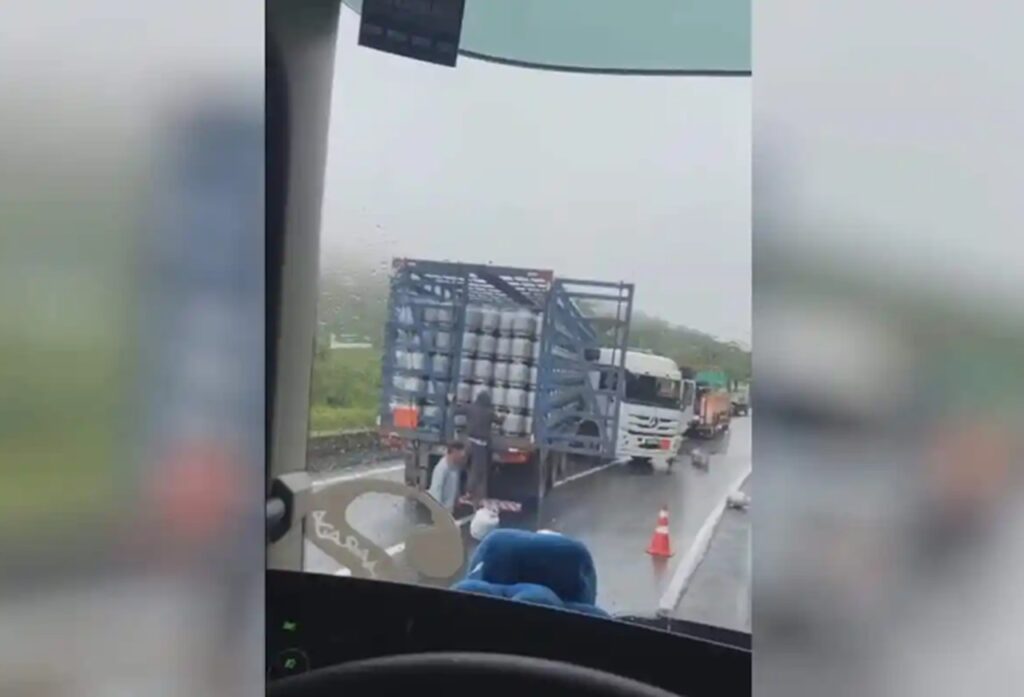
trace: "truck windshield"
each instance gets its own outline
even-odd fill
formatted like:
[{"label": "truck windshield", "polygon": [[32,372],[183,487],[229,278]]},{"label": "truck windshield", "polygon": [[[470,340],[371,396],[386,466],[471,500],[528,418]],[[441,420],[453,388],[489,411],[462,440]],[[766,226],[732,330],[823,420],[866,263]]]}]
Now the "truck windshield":
[{"label": "truck windshield", "polygon": [[626,371],[626,401],[635,404],[640,404],[664,408],[679,409],[681,381],[645,375],[639,375]]},{"label": "truck windshield", "polygon": [[[695,543],[693,521],[711,515],[750,461],[750,419],[738,420],[725,439],[699,443],[715,453],[715,481],[688,463],[698,435],[682,412],[683,380],[702,370],[749,380],[749,353],[727,342],[746,340],[749,322],[750,78],[605,76],[518,69],[462,55],[455,70],[399,58],[359,45],[360,17],[345,6],[340,21],[323,199],[317,317],[311,362],[306,472],[329,501],[295,541],[294,563],[313,573],[367,575],[365,551],[379,560],[380,578],[414,577],[417,583],[450,588],[463,581],[486,525],[557,533],[584,543],[595,559],[601,611],[653,618],[657,613],[749,630],[749,612],[731,598],[750,595],[747,572],[732,573],[737,590],[721,591],[712,579],[677,613],[686,584],[667,580],[688,570],[680,561]],[[433,520],[425,502],[446,507],[464,545],[450,556],[411,554],[410,535]],[[708,234],[735,263],[728,279],[705,263],[678,264]],[[668,505],[674,554],[655,570],[644,543]],[[687,294],[694,286],[730,289],[713,304]],[[741,534],[727,563],[740,568],[749,555]],[[359,532],[359,550],[349,547],[342,523]],[[707,230],[705,200],[714,208],[715,229]],[[363,491],[343,510],[341,499],[357,488]],[[491,405],[472,409],[472,442],[469,411],[487,393]],[[400,94],[407,109],[394,109],[394,94]],[[677,113],[688,114],[688,126],[680,128]]]}]

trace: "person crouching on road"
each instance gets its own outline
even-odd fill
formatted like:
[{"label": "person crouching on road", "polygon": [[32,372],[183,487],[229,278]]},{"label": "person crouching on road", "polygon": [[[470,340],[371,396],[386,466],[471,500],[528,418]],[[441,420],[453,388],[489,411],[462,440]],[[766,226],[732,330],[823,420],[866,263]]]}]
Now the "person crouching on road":
[{"label": "person crouching on road", "polygon": [[458,442],[452,442],[447,447],[447,452],[436,465],[432,474],[429,490],[429,494],[450,512],[454,510],[455,504],[459,496],[460,474],[465,464],[467,458],[465,446]]}]

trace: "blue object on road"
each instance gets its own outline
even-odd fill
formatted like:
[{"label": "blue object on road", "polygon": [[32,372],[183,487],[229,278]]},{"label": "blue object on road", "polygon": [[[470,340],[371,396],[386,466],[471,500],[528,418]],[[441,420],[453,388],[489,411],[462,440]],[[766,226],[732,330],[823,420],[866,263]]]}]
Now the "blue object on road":
[{"label": "blue object on road", "polygon": [[466,577],[454,585],[452,589],[505,598],[518,601],[567,609],[603,617],[611,616],[595,605],[597,593],[597,577],[592,557],[588,549],[581,542],[559,534],[541,533],[510,529],[496,529],[486,536],[471,557]]}]

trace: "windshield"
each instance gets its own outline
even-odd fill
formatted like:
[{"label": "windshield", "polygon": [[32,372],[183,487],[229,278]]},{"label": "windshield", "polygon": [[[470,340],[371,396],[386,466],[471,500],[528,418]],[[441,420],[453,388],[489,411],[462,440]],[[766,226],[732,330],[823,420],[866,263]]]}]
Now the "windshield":
[{"label": "windshield", "polygon": [[639,375],[626,371],[626,402],[670,409],[678,409],[680,405],[680,380],[675,380],[645,375]]},{"label": "windshield", "polygon": [[[362,575],[368,565],[383,577],[453,588],[476,567],[480,533],[490,529],[550,530],[585,546],[593,560],[596,595],[561,599],[615,616],[671,616],[749,631],[747,561],[742,541],[732,552],[737,576],[727,599],[679,566],[700,525],[681,525],[710,515],[750,464],[750,419],[706,435],[691,434],[682,415],[682,381],[624,373],[626,402],[666,408],[654,422],[624,424],[616,398],[618,368],[597,363],[592,346],[647,352],[692,371],[715,370],[746,381],[750,374],[750,83],[747,77],[589,75],[526,69],[460,56],[455,69],[410,60],[358,46],[359,15],[343,6],[337,49],[323,201],[317,338],[312,358],[307,469],[321,487],[366,488],[351,504],[332,494],[306,526],[302,565],[308,572]],[[412,527],[436,522],[439,509],[448,510],[461,535],[457,565],[428,568],[407,553]],[[346,541],[346,525],[395,565],[374,564]],[[713,479],[691,465],[690,452],[697,445],[717,452]],[[713,241],[720,264],[687,263],[689,250]],[[653,539],[667,502],[668,536]],[[682,604],[687,585],[709,595]],[[721,292],[693,295],[693,287],[715,287]]]}]

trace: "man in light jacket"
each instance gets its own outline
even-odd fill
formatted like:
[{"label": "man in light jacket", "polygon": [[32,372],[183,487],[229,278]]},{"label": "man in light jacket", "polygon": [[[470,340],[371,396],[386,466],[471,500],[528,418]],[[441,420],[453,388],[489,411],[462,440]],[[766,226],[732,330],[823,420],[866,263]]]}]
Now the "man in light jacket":
[{"label": "man in light jacket", "polygon": [[452,512],[459,495],[460,475],[466,461],[466,452],[465,447],[462,443],[454,442],[448,445],[446,455],[437,463],[432,474],[429,490],[429,494],[448,510]]}]

